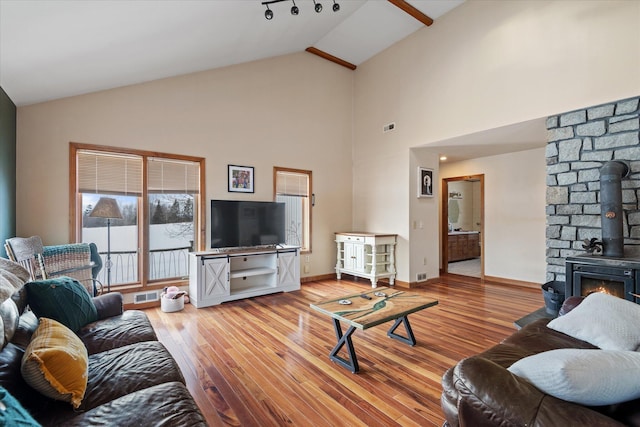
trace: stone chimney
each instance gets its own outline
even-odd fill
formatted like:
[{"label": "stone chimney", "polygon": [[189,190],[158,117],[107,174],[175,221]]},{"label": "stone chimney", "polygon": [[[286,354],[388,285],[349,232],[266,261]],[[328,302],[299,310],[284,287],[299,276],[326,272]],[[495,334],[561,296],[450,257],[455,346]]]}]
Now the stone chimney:
[{"label": "stone chimney", "polygon": [[601,215],[606,215],[608,209],[601,209],[608,196],[603,196],[601,190],[601,168],[611,161],[623,161],[628,169],[628,176],[620,182],[620,193],[621,210],[616,215],[622,230],[616,239],[621,239],[624,256],[632,258],[640,258],[640,127],[640,96],[628,99],[552,116],[547,119],[548,139],[546,151],[547,173],[547,222],[546,233],[547,281],[566,281],[565,258],[585,254],[582,244],[585,239],[595,238],[601,241],[609,236],[603,234]]}]

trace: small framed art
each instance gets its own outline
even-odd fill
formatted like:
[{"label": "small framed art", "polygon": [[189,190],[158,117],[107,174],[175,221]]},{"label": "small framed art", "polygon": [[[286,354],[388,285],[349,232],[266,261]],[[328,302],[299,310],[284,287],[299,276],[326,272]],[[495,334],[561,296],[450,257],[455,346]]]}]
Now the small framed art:
[{"label": "small framed art", "polygon": [[235,192],[254,193],[254,167],[250,167],[233,165],[228,165],[228,192]]},{"label": "small framed art", "polygon": [[428,197],[433,197],[433,170],[421,167],[418,167],[418,186],[417,184],[418,191],[417,198]]}]

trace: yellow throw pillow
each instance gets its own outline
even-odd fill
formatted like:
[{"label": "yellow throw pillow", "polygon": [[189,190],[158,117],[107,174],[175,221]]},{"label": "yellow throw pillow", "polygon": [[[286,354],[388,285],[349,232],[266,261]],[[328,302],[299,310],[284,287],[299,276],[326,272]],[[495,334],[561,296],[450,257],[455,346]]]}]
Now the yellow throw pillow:
[{"label": "yellow throw pillow", "polygon": [[41,318],[37,329],[33,335],[32,339],[26,350],[22,360],[21,368],[22,376],[29,385],[42,394],[50,398],[71,403],[75,409],[79,407],[86,391],[88,376],[88,356],[86,348],[80,339],[69,329],[57,321],[46,318]]}]

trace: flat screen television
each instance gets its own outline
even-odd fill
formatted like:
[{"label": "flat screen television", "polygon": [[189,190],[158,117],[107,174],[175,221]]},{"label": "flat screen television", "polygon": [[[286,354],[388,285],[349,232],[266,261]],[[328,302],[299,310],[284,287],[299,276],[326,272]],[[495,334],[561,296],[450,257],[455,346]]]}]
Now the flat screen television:
[{"label": "flat screen television", "polygon": [[211,248],[217,249],[224,248],[271,246],[285,243],[285,203],[269,202],[226,200],[211,200]]}]

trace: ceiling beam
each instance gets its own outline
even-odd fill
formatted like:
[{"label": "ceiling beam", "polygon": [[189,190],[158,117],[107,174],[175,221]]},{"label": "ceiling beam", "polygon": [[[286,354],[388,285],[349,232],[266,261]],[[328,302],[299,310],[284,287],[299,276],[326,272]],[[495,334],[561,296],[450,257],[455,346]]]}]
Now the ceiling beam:
[{"label": "ceiling beam", "polygon": [[305,50],[308,52],[335,63],[352,70],[356,70],[357,66],[353,64],[332,55],[328,53],[318,49],[314,47],[309,47]]},{"label": "ceiling beam", "polygon": [[416,8],[404,0],[388,0],[388,1],[427,26],[433,25],[433,19],[426,15]]}]

